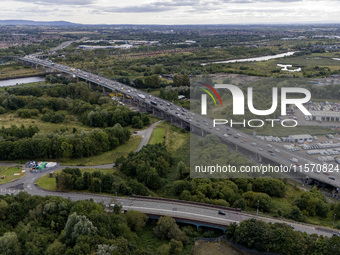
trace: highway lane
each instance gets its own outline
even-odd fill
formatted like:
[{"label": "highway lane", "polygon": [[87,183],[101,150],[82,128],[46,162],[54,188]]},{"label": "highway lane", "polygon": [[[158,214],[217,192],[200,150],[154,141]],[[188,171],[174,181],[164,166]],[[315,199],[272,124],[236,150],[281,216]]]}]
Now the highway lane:
[{"label": "highway lane", "polygon": [[[253,136],[231,127],[227,127],[227,125],[213,127],[213,121],[193,112],[183,109],[183,108],[168,101],[152,96],[145,92],[141,91],[129,86],[94,74],[67,66],[36,58],[33,56],[26,56],[24,59],[34,63],[57,69],[62,72],[68,73],[77,77],[91,81],[102,86],[134,97],[156,108],[174,116],[184,121],[192,126],[203,129],[206,133],[210,133],[214,134],[223,140],[227,140],[235,144],[239,147],[251,151],[255,152],[262,157],[267,158],[279,165],[283,165],[293,167],[294,163],[289,159],[294,158],[299,158],[300,168],[291,168],[301,174],[310,177],[340,188],[340,177],[339,172],[330,174],[336,176],[336,180],[329,179],[328,176],[309,171],[303,171],[308,164],[313,163],[321,165],[321,162],[312,157],[299,154],[295,152],[288,151],[274,144],[269,144],[272,146],[268,148],[268,143]],[[268,150],[274,151],[277,150],[281,152],[275,152],[276,156],[271,156]],[[239,139],[235,138],[236,134],[240,134]],[[152,105],[151,101],[157,103],[157,105]],[[256,143],[256,147],[252,146],[251,143]],[[226,137],[224,137],[228,133],[232,134]],[[247,141],[242,143],[243,139]]]},{"label": "highway lane", "polygon": [[[41,189],[34,184],[37,179],[46,174],[49,174],[50,171],[46,172],[33,174],[34,173],[26,173],[24,177],[12,183],[8,183],[6,186],[0,185],[0,194],[7,194],[9,193],[16,194],[21,191],[25,191],[32,195],[47,196],[58,196],[75,201],[81,200],[92,199],[98,203],[102,203],[105,205],[111,205],[116,203],[121,204],[124,210],[135,210],[150,214],[165,215],[196,221],[205,222],[224,226],[234,222],[238,223],[246,219],[255,218],[268,222],[277,223],[285,223],[294,226],[295,230],[305,232],[309,234],[315,233],[320,235],[331,236],[334,232],[316,228],[315,226],[265,217],[238,211],[224,210],[227,215],[222,215],[218,214],[219,209],[213,207],[208,205],[203,206],[199,205],[187,204],[182,202],[178,202],[174,200],[168,201],[160,201],[147,198],[125,197],[118,197],[98,194],[69,192],[60,192],[48,191]],[[14,188],[20,186],[22,187],[19,189]]]}]

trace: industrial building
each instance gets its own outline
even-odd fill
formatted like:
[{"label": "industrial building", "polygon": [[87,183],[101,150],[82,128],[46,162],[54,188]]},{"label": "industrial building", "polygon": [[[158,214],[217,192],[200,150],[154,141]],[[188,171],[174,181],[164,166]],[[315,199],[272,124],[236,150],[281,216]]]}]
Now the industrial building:
[{"label": "industrial building", "polygon": [[313,137],[311,135],[307,134],[303,134],[299,135],[292,135],[288,136],[288,139],[287,140],[291,142],[298,143],[302,143],[306,142],[310,143],[313,142]]},{"label": "industrial building", "polygon": [[331,122],[340,122],[340,112],[330,111],[310,111],[312,120],[318,121],[320,122],[324,121]]}]

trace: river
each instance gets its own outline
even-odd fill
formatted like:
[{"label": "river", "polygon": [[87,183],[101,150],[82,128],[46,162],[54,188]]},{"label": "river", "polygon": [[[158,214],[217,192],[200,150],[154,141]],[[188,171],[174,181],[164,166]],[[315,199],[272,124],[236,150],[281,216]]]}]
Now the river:
[{"label": "river", "polygon": [[45,77],[43,77],[35,76],[35,77],[17,78],[16,79],[0,80],[0,87],[15,86],[15,85],[24,84],[30,83],[37,82],[45,81]]},{"label": "river", "polygon": [[235,59],[223,61],[220,61],[208,63],[203,63],[200,65],[215,64],[231,63],[242,62],[261,61],[266,61],[271,59],[282,58],[284,57],[293,55],[296,52],[287,52],[285,53],[278,54],[276,55],[272,55],[257,57],[251,58],[239,59]]}]

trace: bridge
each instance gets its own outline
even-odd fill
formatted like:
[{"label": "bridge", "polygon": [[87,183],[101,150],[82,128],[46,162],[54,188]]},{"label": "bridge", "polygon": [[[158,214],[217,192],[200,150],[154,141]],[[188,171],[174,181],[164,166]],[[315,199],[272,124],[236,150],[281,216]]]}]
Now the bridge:
[{"label": "bridge", "polygon": [[[57,63],[44,59],[40,59],[32,55],[18,58],[23,64],[28,64],[35,67],[42,66],[45,68],[51,68],[65,74],[70,75],[78,80],[84,80],[90,88],[94,85],[102,87],[104,94],[107,90],[117,95],[119,93],[123,95],[122,101],[136,107],[141,111],[148,112],[158,116],[163,119],[168,121],[173,124],[190,131],[200,136],[204,136],[208,134],[215,134],[218,138],[232,149],[243,154],[252,160],[265,164],[280,165],[287,166],[293,168],[293,163],[289,160],[292,158],[297,158],[302,169],[312,162],[320,165],[323,163],[310,156],[306,155],[300,155],[293,152],[283,150],[274,144],[270,149],[280,151],[276,156],[272,156],[268,151],[268,144],[260,139],[236,129],[228,127],[228,131],[224,128],[213,128],[213,121],[191,111],[182,109],[181,107],[170,102],[150,95],[144,92],[127,85],[109,79],[98,75]],[[326,175],[310,171],[306,172],[302,171],[298,170],[294,170],[290,172],[290,177],[303,178],[308,178],[328,185],[333,187],[340,188],[340,177],[339,173],[332,174],[339,177],[334,179],[329,179]],[[227,131],[229,134],[227,138],[224,136]],[[235,138],[239,133],[240,139]],[[241,143],[244,138],[247,142]],[[256,143],[256,147],[251,144]]]},{"label": "bridge", "polygon": [[[123,197],[117,197],[106,195],[81,192],[66,192],[50,191],[39,188],[35,183],[40,177],[56,169],[35,174],[28,172],[21,178],[9,183],[0,185],[0,194],[17,194],[22,191],[25,191],[32,195],[45,196],[57,196],[76,201],[90,199],[97,203],[101,203],[109,209],[112,204],[117,204],[121,205],[123,211],[134,210],[142,212],[146,214],[151,218],[157,219],[162,216],[168,216],[172,217],[179,223],[193,224],[197,227],[210,227],[219,229],[225,231],[232,222],[239,224],[241,221],[253,218],[267,222],[276,223],[285,223],[293,226],[295,231],[301,231],[310,234],[317,234],[331,237],[337,230],[322,228],[313,225],[257,215],[254,213],[247,213],[235,208],[230,208],[222,206],[201,203],[188,201],[164,198],[139,196]],[[219,214],[220,209],[224,211],[225,215]],[[59,169],[67,166],[60,166]],[[110,163],[107,167],[111,167]]]}]

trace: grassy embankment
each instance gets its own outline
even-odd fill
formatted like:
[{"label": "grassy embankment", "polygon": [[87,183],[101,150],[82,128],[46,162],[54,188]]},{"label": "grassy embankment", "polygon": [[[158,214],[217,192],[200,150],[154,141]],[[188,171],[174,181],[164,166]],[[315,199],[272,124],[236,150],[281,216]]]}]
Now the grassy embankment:
[{"label": "grassy embankment", "polygon": [[[7,176],[3,179],[0,179],[0,185],[3,184],[14,181],[15,180],[20,178],[25,174],[20,172],[22,169],[18,166],[15,167],[0,167],[0,177],[5,176]],[[13,175],[15,174],[23,174],[21,175]]]}]

